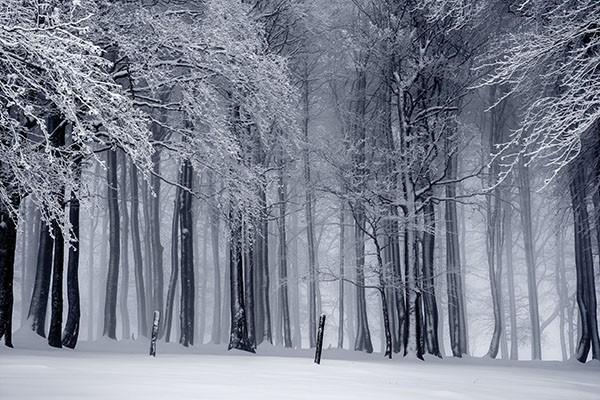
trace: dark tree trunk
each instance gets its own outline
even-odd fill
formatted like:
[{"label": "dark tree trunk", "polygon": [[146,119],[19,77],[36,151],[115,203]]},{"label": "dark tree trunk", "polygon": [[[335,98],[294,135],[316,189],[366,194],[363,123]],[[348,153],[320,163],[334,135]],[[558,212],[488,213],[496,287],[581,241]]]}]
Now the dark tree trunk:
[{"label": "dark tree trunk", "polygon": [[[181,202],[182,191],[180,187],[177,187],[175,196],[172,220],[171,243],[171,272],[168,286],[164,322],[165,326],[164,333],[166,342],[170,342],[172,324],[174,300],[175,300],[175,294],[179,272],[179,230]],[[182,183],[182,172],[180,172],[178,181],[181,186]]]},{"label": "dark tree trunk", "polygon": [[192,209],[193,169],[191,164],[187,159],[182,166],[182,184],[187,190],[181,190],[180,216],[181,252],[181,305],[180,312],[181,330],[180,343],[185,346],[193,345],[194,341],[194,311],[195,305],[194,276],[193,231],[193,213]]},{"label": "dark tree trunk", "polygon": [[40,238],[37,258],[35,279],[29,311],[29,318],[31,322],[32,330],[42,337],[46,337],[45,330],[45,323],[48,299],[50,288],[52,259],[54,243],[54,240],[51,235],[50,228],[46,222],[40,221]]},{"label": "dark tree trunk", "polygon": [[279,213],[278,223],[279,237],[279,276],[280,280],[278,288],[279,296],[279,303],[281,309],[284,345],[287,349],[292,347],[288,295],[287,253],[286,218],[287,186],[285,179],[283,164],[279,168],[278,185],[278,191]]},{"label": "dark tree trunk", "polygon": [[248,337],[245,305],[244,298],[243,250],[243,230],[240,212],[231,210],[230,215],[230,242],[229,246],[230,294],[231,328],[228,349],[236,349],[251,352],[255,352]]},{"label": "dark tree trunk", "polygon": [[[358,351],[365,351],[370,354],[373,350],[368,323],[366,304],[365,281],[364,273],[365,261],[365,237],[366,221],[364,205],[361,199],[356,199],[353,210],[354,218],[356,277],[357,330],[354,349]],[[356,80],[356,106],[355,104],[356,115],[353,128],[354,139],[357,147],[353,155],[353,159],[355,166],[355,179],[352,189],[356,192],[360,193],[364,186],[364,181],[366,173],[365,166],[366,124],[365,120],[366,108],[366,73],[364,69],[359,69]]]},{"label": "dark tree trunk", "polygon": [[116,150],[109,150],[107,153],[107,179],[108,189],[107,193],[109,218],[109,257],[105,299],[103,335],[116,340],[117,312],[117,302],[119,275],[120,257],[120,226],[118,196],[117,161]]},{"label": "dark tree trunk", "polygon": [[582,160],[577,160],[573,172],[570,187],[572,206],[574,214],[575,258],[577,277],[577,301],[581,324],[581,332],[576,352],[576,358],[581,362],[586,362],[591,346],[593,359],[600,359],[600,341],[598,333],[596,306],[596,293],[593,266],[593,258],[588,214],[586,200],[586,175]]},{"label": "dark tree trunk", "polygon": [[[164,284],[163,247],[160,238],[160,227],[161,223],[160,212],[160,202],[161,182],[158,177],[160,174],[160,154],[157,150],[152,157],[154,174],[151,179],[152,189],[155,195],[151,195],[149,200],[150,206],[150,235],[152,254],[152,266],[153,308],[162,312],[164,309],[164,297],[163,290]],[[159,326],[159,333],[162,328],[162,326]]]},{"label": "dark tree trunk", "polygon": [[341,199],[341,204],[339,220],[340,231],[339,238],[339,272],[338,295],[338,341],[337,345],[339,349],[343,349],[344,339],[344,300],[345,278],[345,211],[346,213],[345,204],[345,199]]},{"label": "dark tree trunk", "polygon": [[256,339],[255,308],[254,284],[255,274],[255,268],[254,247],[253,238],[256,237],[255,226],[255,221],[251,220],[244,230],[247,233],[244,241],[244,258],[243,262],[244,272],[244,289],[246,312],[248,339],[252,347],[255,348],[257,343]]},{"label": "dark tree trunk", "polygon": [[121,226],[122,230],[121,235],[121,257],[120,274],[121,282],[119,296],[119,303],[122,325],[122,337],[125,339],[131,339],[130,326],[130,321],[128,305],[129,285],[129,214],[127,206],[127,162],[126,155],[122,152],[120,193],[121,205],[120,209],[122,222]]},{"label": "dark tree trunk", "polygon": [[131,224],[132,244],[134,267],[136,290],[137,310],[138,332],[138,336],[148,337],[148,330],[146,300],[146,292],[144,283],[143,262],[140,237],[139,218],[138,174],[136,166],[132,164],[130,169],[131,195]]},{"label": "dark tree trunk", "polygon": [[[305,208],[307,228],[308,270],[308,310],[309,318],[308,329],[309,347],[314,348],[316,344],[317,314],[317,278],[316,253],[314,227],[314,197],[312,185],[310,158],[309,150],[305,149],[303,153],[303,166],[305,190]],[[303,123],[302,127],[304,140],[308,143],[309,139],[310,94],[310,82],[308,78],[308,68],[305,64],[305,75],[302,87]]]},{"label": "dark tree trunk", "polygon": [[152,243],[151,239],[152,235],[151,228],[152,223],[150,213],[150,200],[151,195],[147,181],[145,179],[141,181],[142,194],[142,206],[144,225],[144,233],[143,237],[144,253],[143,251],[144,269],[145,293],[147,309],[147,321],[153,321],[153,317],[155,309],[153,289],[154,291],[154,266],[152,248]]},{"label": "dark tree trunk", "polygon": [[435,225],[435,210],[432,201],[425,203],[424,210],[425,231],[423,234],[423,287],[424,319],[425,341],[427,346],[427,350],[430,354],[441,357],[438,339],[438,314],[437,303],[435,295],[434,274]]},{"label": "dark tree trunk", "polygon": [[[213,288],[214,292],[211,340],[212,344],[219,344],[221,340],[221,277],[219,255],[219,214],[215,204],[209,204],[208,209],[211,233],[211,242],[213,261]],[[208,191],[215,201],[216,199],[216,191],[214,177],[212,171],[207,171],[208,185]]]},{"label": "dark tree trunk", "polygon": [[[456,198],[456,184],[452,183],[445,186],[446,196],[449,200],[445,202],[446,253],[447,277],[448,312],[450,339],[451,348],[454,357],[462,357],[462,355],[468,353],[468,344],[466,338],[466,325],[463,281],[462,276],[461,255],[459,243],[457,209],[456,202],[451,199]],[[449,179],[456,179],[457,163],[456,156],[453,152],[448,161],[450,174]]]},{"label": "dark tree trunk", "polygon": [[63,297],[63,288],[64,242],[63,234],[61,228],[55,219],[51,224],[54,235],[54,250],[52,270],[51,312],[51,318],[48,336],[48,344],[52,347],[62,348],[62,343],[61,337],[62,335]]},{"label": "dark tree trunk", "polygon": [[67,267],[67,286],[68,308],[67,319],[63,334],[62,343],[65,347],[74,349],[77,343],[79,333],[80,319],[80,300],[78,272],[79,268],[80,240],[79,229],[80,225],[79,221],[80,207],[79,200],[75,194],[72,192],[69,204],[69,220],[73,237],[69,247]]},{"label": "dark tree trunk", "polygon": [[525,255],[527,270],[527,276],[529,307],[529,312],[532,334],[532,359],[537,360],[541,359],[542,355],[541,350],[541,335],[539,317],[538,298],[536,272],[536,267],[534,253],[534,238],[531,213],[531,199],[529,175],[529,170],[524,161],[520,158],[518,175],[519,183],[519,189],[520,211],[525,251]]},{"label": "dark tree trunk", "polygon": [[[17,233],[17,228],[14,220],[7,209],[0,205],[0,339],[4,338],[5,345],[12,348],[12,322],[13,304],[14,300],[13,295],[14,261],[16,247]],[[20,199],[14,199],[13,206],[16,210],[19,205]]]}]

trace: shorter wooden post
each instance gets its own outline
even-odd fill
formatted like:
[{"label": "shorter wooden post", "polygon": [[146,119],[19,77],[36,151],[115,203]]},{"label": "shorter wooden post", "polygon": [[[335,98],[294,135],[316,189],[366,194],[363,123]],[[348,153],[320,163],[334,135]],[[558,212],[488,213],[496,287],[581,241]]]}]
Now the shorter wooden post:
[{"label": "shorter wooden post", "polygon": [[319,321],[319,324],[317,334],[317,339],[315,356],[314,361],[315,363],[320,364],[323,344],[323,340],[325,321],[326,317],[325,314],[321,314]]},{"label": "shorter wooden post", "polygon": [[155,310],[154,313],[152,329],[151,336],[150,355],[154,357],[156,356],[156,344],[158,336],[159,323],[160,317],[160,312],[157,310]]}]

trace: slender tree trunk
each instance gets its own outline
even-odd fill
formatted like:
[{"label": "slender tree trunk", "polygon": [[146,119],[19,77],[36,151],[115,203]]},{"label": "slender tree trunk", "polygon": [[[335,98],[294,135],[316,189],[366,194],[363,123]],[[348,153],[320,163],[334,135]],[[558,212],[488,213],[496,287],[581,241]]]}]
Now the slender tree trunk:
[{"label": "slender tree trunk", "polygon": [[67,266],[67,284],[68,312],[67,319],[63,334],[62,343],[64,346],[72,349],[76,346],[79,334],[80,318],[80,303],[79,282],[78,273],[79,269],[80,241],[80,223],[79,219],[80,211],[80,205],[79,200],[73,191],[71,194],[69,205],[69,220],[73,237],[69,247]]},{"label": "slender tree trunk", "polygon": [[[180,187],[177,187],[175,196],[172,221],[171,240],[171,273],[168,286],[164,322],[165,326],[164,333],[166,342],[170,342],[173,314],[173,307],[175,298],[175,294],[179,272],[179,246],[178,242],[179,236],[179,231],[181,200],[182,193]],[[179,184],[182,185],[182,173],[179,171]]]},{"label": "slender tree trunk", "polygon": [[532,359],[536,360],[541,359],[541,335],[539,317],[538,296],[537,291],[536,268],[534,252],[534,242],[531,212],[531,199],[529,175],[529,170],[524,161],[520,158],[518,175],[519,181],[519,193],[521,222],[524,236],[525,255],[527,270],[528,296],[529,302],[529,311],[532,334]]},{"label": "slender tree trunk", "polygon": [[562,360],[565,361],[569,358],[565,334],[566,320],[565,310],[568,309],[568,290],[566,286],[564,251],[564,233],[559,223],[555,232],[556,242],[556,248],[555,279],[556,289],[559,301],[559,334],[561,349]]},{"label": "slender tree trunk", "polygon": [[[310,155],[308,148],[303,152],[304,164],[305,206],[307,229],[308,267],[309,276],[308,279],[308,312],[309,316],[308,331],[309,344],[310,348],[314,348],[316,344],[317,314],[317,278],[316,253],[314,227],[314,197],[312,185]],[[303,121],[302,129],[305,142],[309,143],[310,94],[310,83],[308,77],[308,66],[305,64],[305,75],[302,87]]]},{"label": "slender tree trunk", "polygon": [[[213,288],[214,292],[213,305],[213,314],[212,323],[211,342],[218,345],[221,341],[221,295],[221,278],[219,254],[219,217],[218,210],[214,204],[209,204],[208,209],[211,232],[211,244],[213,260]],[[208,190],[212,197],[216,198],[216,192],[214,178],[212,171],[207,171],[208,185]]]},{"label": "slender tree trunk", "polygon": [[94,306],[94,284],[95,280],[94,261],[96,237],[95,235],[98,222],[98,215],[93,212],[92,217],[93,222],[90,230],[90,234],[88,250],[88,302],[88,336],[87,334],[88,341],[92,341],[94,337],[94,323],[95,319]]},{"label": "slender tree trunk", "polygon": [[[206,213],[202,230],[202,262],[198,272],[196,275],[197,305],[197,309],[199,310],[198,323],[197,344],[203,344],[204,342],[207,316],[206,315],[206,300],[208,275],[207,271],[208,259],[208,240],[210,225],[209,209],[210,205],[206,204]],[[200,251],[199,244],[198,245],[199,236],[194,234],[194,247]],[[196,218],[196,223],[199,231],[200,218],[198,214]],[[202,208],[198,207],[196,209],[199,214]]]},{"label": "slender tree trunk", "polygon": [[116,150],[108,150],[107,155],[108,208],[109,216],[109,260],[105,299],[103,335],[116,340],[116,330],[117,320],[116,315],[120,260],[120,225],[118,195],[117,165]]},{"label": "slender tree trunk", "polygon": [[435,209],[432,202],[427,202],[424,206],[424,216],[425,230],[423,234],[423,292],[424,314],[425,341],[427,346],[427,350],[430,354],[441,357],[437,333],[438,333],[438,314],[437,303],[435,295],[434,274],[435,225]]},{"label": "slender tree trunk", "polygon": [[[364,269],[365,265],[365,234],[366,224],[365,209],[361,199],[354,200],[354,220],[356,268],[357,331],[354,349],[360,351],[365,351],[370,354],[373,350],[367,316]],[[354,139],[356,143],[356,149],[353,155],[353,160],[355,167],[354,175],[353,190],[358,193],[363,189],[366,172],[365,167],[366,124],[365,120],[366,110],[366,72],[362,66],[357,70],[356,87],[356,115],[353,128]]]},{"label": "slender tree trunk", "polygon": [[193,188],[193,171],[191,163],[187,160],[184,160],[182,168],[182,186],[188,189],[181,192],[180,215],[181,251],[181,308],[180,312],[181,330],[180,343],[185,346],[193,345],[194,335],[194,289],[193,224],[192,197],[191,191]]},{"label": "slender tree trunk", "polygon": [[62,348],[62,342],[61,338],[62,334],[63,300],[64,241],[62,230],[57,220],[53,220],[51,225],[54,235],[54,249],[52,269],[51,311],[51,318],[48,336],[48,344],[52,347]]},{"label": "slender tree trunk", "polygon": [[581,363],[586,361],[591,346],[593,359],[600,359],[600,340],[598,336],[598,330],[596,310],[596,293],[593,266],[593,260],[589,222],[586,200],[586,180],[585,171],[581,160],[576,160],[570,188],[574,218],[575,246],[575,259],[577,275],[577,300],[581,322],[581,332],[576,352],[576,357]]},{"label": "slender tree trunk", "polygon": [[339,238],[339,273],[338,296],[338,348],[343,350],[344,338],[344,299],[345,277],[344,267],[345,261],[345,215],[346,211],[345,206],[345,199],[341,199],[341,204],[339,220],[340,231]]},{"label": "slender tree trunk", "polygon": [[[17,233],[17,227],[13,218],[5,207],[0,205],[0,339],[4,338],[5,345],[12,348],[12,322],[13,304],[14,300],[13,295],[14,261],[16,247]],[[13,206],[16,210],[19,207],[20,199],[15,196],[13,200]],[[1,161],[0,168],[2,168]]]},{"label": "slender tree trunk", "polygon": [[[151,236],[152,238],[151,225],[152,223],[150,213],[150,198],[151,196],[147,181],[144,179],[141,186],[142,190],[142,205],[144,225],[144,252],[145,280],[147,314],[147,321],[153,321],[154,311],[156,311],[154,301],[154,266]],[[159,310],[162,314],[162,310]]]},{"label": "slender tree trunk", "polygon": [[243,236],[241,216],[239,211],[230,211],[230,236],[231,236],[229,248],[230,254],[229,258],[230,282],[230,296],[231,328],[228,349],[237,349],[254,353],[254,349],[248,337],[246,315],[246,309],[244,299],[244,286],[242,256],[243,258]]},{"label": "slender tree trunk", "polygon": [[123,339],[131,339],[130,325],[130,321],[128,305],[129,287],[129,215],[127,205],[127,199],[128,195],[127,186],[127,162],[126,155],[122,152],[120,197],[121,201],[120,207],[122,224],[121,225],[121,259],[120,272],[121,282],[119,296],[120,310],[122,325],[122,335]]},{"label": "slender tree trunk", "polygon": [[[466,336],[466,315],[464,300],[464,289],[462,275],[461,254],[459,240],[457,209],[456,202],[452,199],[456,198],[456,183],[451,183],[445,186],[446,196],[449,200],[445,202],[446,247],[447,283],[448,309],[448,313],[450,340],[453,356],[458,357],[468,353],[468,346]],[[457,159],[454,150],[447,149],[449,168],[449,179],[456,179],[457,175]]]},{"label": "slender tree trunk", "polygon": [[280,307],[282,311],[282,321],[284,346],[287,348],[292,348],[288,294],[287,254],[286,218],[287,186],[285,179],[283,164],[280,166],[278,178],[278,191],[279,213],[278,223],[279,237],[279,250],[278,254],[279,262],[279,275],[280,281],[278,287]]},{"label": "slender tree trunk", "polygon": [[243,222],[245,226],[244,233],[245,231],[244,244],[244,256],[243,260],[244,278],[244,289],[246,312],[246,319],[248,339],[252,347],[256,348],[255,309],[255,285],[254,287],[255,271],[254,244],[251,239],[256,235],[255,222],[253,218],[250,219],[252,220]]},{"label": "slender tree trunk", "polygon": [[134,267],[136,290],[137,310],[138,336],[148,337],[148,324],[147,319],[148,315],[146,305],[146,291],[144,281],[144,272],[140,237],[139,218],[138,174],[136,166],[132,164],[130,169],[131,195],[131,228],[132,244]]},{"label": "slender tree trunk", "polygon": [[[154,194],[150,196],[149,202],[150,204],[150,235],[152,254],[152,264],[153,306],[154,310],[160,310],[162,315],[164,308],[164,277],[163,254],[163,247],[161,243],[160,236],[161,219],[160,206],[161,180],[157,177],[160,175],[160,152],[156,151],[152,157],[154,174],[151,178],[152,190]],[[159,325],[159,333],[163,326]]]},{"label": "slender tree trunk", "polygon": [[510,360],[518,360],[518,343],[517,322],[516,299],[515,285],[514,281],[513,260],[512,219],[511,193],[507,191],[504,197],[505,203],[505,223],[504,233],[505,237],[504,241],[506,253],[506,267],[509,308],[510,332]]},{"label": "slender tree trunk", "polygon": [[51,270],[54,242],[48,224],[44,221],[40,221],[40,238],[37,258],[35,279],[29,311],[29,319],[31,324],[32,330],[42,337],[46,337],[45,330],[45,323],[48,300],[50,290]]},{"label": "slender tree trunk", "polygon": [[302,348],[301,324],[300,319],[299,281],[298,240],[299,231],[298,224],[298,216],[297,212],[292,212],[290,220],[290,230],[293,238],[290,244],[290,262],[291,260],[290,283],[288,286],[291,298],[290,304],[291,306],[291,319],[293,323],[292,342],[296,348]]}]

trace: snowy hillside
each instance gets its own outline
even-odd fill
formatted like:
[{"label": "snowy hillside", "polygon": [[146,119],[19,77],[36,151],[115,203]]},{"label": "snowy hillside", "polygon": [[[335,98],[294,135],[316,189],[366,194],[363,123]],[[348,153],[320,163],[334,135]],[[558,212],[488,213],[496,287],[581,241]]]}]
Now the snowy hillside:
[{"label": "snowy hillside", "polygon": [[140,344],[130,347],[118,346],[103,352],[98,351],[110,345],[104,343],[100,346],[82,344],[83,351],[27,350],[0,350],[0,399],[37,399],[54,400],[77,399],[145,400],[190,399],[345,399],[395,399],[520,400],[550,400],[554,399],[591,400],[600,398],[600,366],[552,362],[507,362],[475,359],[422,361],[401,359],[385,360],[379,355],[366,355],[348,351],[324,350],[323,363],[319,366],[312,363],[310,352],[260,348],[260,353],[269,355],[252,355],[239,352],[226,354],[222,347],[205,346],[184,352],[180,347],[168,347],[169,354],[160,354],[154,359],[137,352],[142,350]]}]

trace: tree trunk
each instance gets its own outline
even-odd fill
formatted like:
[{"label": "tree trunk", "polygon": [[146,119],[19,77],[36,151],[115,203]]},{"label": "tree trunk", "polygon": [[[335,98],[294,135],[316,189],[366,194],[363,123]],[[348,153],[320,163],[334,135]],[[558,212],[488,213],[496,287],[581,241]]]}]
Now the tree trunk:
[{"label": "tree trunk", "polygon": [[244,231],[245,235],[243,244],[244,248],[243,256],[244,282],[244,289],[246,312],[246,319],[248,339],[252,347],[256,348],[255,309],[255,289],[254,285],[255,273],[254,243],[252,243],[252,238],[256,236],[255,223],[254,219],[252,217],[250,221],[244,221],[245,226]]},{"label": "tree trunk", "polygon": [[525,164],[524,160],[520,159],[518,176],[519,180],[519,193],[521,222],[524,236],[523,235],[527,270],[528,295],[529,303],[529,311],[532,333],[532,359],[536,360],[541,359],[541,338],[537,289],[536,268],[534,253],[534,242],[531,212],[531,199],[529,175],[529,169]]},{"label": "tree trunk", "polygon": [[557,224],[555,235],[556,239],[556,248],[555,279],[556,289],[559,301],[559,334],[561,349],[562,360],[565,361],[569,359],[567,348],[567,343],[565,335],[566,322],[566,314],[565,312],[569,305],[567,284],[565,275],[564,244],[564,233],[560,224]]},{"label": "tree trunk", "polygon": [[[156,312],[154,300],[154,266],[151,237],[152,237],[151,227],[152,223],[150,213],[150,208],[151,196],[147,181],[145,179],[141,181],[142,195],[142,205],[144,225],[144,250],[143,257],[144,255],[145,279],[145,285],[146,293],[145,293],[147,309],[147,321],[153,321],[154,311]],[[162,313],[162,309],[158,311]]]},{"label": "tree trunk", "polygon": [[[150,196],[150,235],[152,254],[152,268],[153,306],[154,310],[160,310],[162,314],[164,307],[164,286],[163,247],[160,238],[161,217],[160,206],[161,180],[157,177],[160,175],[160,154],[157,150],[152,157],[154,174],[151,178],[152,190],[154,194]],[[159,331],[163,328],[161,324]]]},{"label": "tree trunk", "polygon": [[591,346],[593,359],[600,359],[600,341],[598,335],[596,308],[596,293],[593,266],[593,260],[589,222],[586,200],[586,178],[582,160],[576,160],[570,187],[572,206],[574,214],[575,254],[575,259],[577,275],[577,301],[581,323],[581,332],[576,352],[576,357],[581,363],[586,361]]},{"label": "tree trunk", "polygon": [[343,350],[344,338],[344,301],[345,275],[344,271],[345,257],[345,199],[341,199],[341,204],[339,220],[340,231],[339,238],[339,268],[338,301],[338,348]]},{"label": "tree trunk", "polygon": [[297,348],[302,348],[302,341],[300,315],[299,284],[298,235],[299,235],[298,218],[298,212],[292,212],[290,220],[290,230],[292,237],[290,245],[290,257],[291,265],[289,291],[291,297],[290,304],[291,318],[293,327],[292,338],[293,345]]},{"label": "tree trunk", "polygon": [[216,191],[213,173],[207,170],[208,186],[208,190],[210,194],[215,202],[208,205],[208,209],[211,232],[211,244],[213,260],[213,288],[214,292],[213,305],[213,312],[211,338],[212,344],[219,344],[221,341],[221,285],[221,278],[219,254],[219,215],[216,206]]},{"label": "tree trunk", "polygon": [[[316,344],[317,312],[317,280],[316,257],[314,226],[314,214],[313,210],[314,204],[314,197],[312,185],[310,155],[308,148],[303,151],[304,171],[305,195],[305,206],[307,229],[308,269],[308,312],[309,316],[308,331],[309,344],[310,348],[314,348]],[[306,143],[309,143],[310,89],[310,83],[308,77],[308,66],[305,65],[305,75],[302,87],[303,121],[303,137]]]},{"label": "tree trunk", "polygon": [[120,226],[118,196],[117,163],[116,150],[108,150],[107,155],[108,208],[109,216],[109,260],[105,299],[103,335],[116,340],[116,330],[117,320],[116,315],[120,259]]},{"label": "tree trunk", "polygon": [[[17,227],[13,218],[5,207],[0,205],[0,339],[4,338],[5,345],[12,348],[12,322],[13,304],[14,300],[13,295],[14,261],[16,247],[17,233]],[[13,199],[13,206],[16,210],[19,207],[20,199]]]},{"label": "tree trunk", "polygon": [[284,346],[288,348],[292,347],[290,323],[290,318],[288,298],[287,252],[286,221],[287,183],[286,185],[283,164],[280,166],[278,178],[278,191],[279,213],[278,223],[279,237],[279,250],[278,254],[279,262],[279,275],[280,281],[278,287],[280,309],[281,307]]},{"label": "tree trunk", "polygon": [[254,349],[251,344],[248,338],[245,303],[244,300],[244,280],[242,259],[243,255],[243,229],[240,212],[232,210],[230,213],[230,246],[229,244],[230,296],[231,328],[228,349],[236,349],[254,353]]},{"label": "tree trunk", "polygon": [[148,329],[146,301],[146,291],[144,281],[143,262],[140,237],[139,218],[138,174],[136,166],[132,164],[130,170],[131,194],[131,227],[132,245],[136,288],[138,336],[148,337]]},{"label": "tree trunk", "polygon": [[[181,207],[181,188],[177,186],[175,196],[172,221],[171,240],[171,272],[168,287],[165,311],[164,322],[165,330],[164,328],[165,342],[170,342],[173,314],[173,307],[175,298],[175,294],[179,272],[179,246],[178,242],[179,236],[180,211]],[[182,183],[182,173],[180,170],[178,182],[181,186]]]},{"label": "tree trunk", "polygon": [[180,217],[181,249],[181,308],[180,312],[181,330],[180,343],[185,346],[193,345],[194,337],[194,279],[193,236],[193,214],[192,207],[193,171],[191,163],[188,160],[184,160],[182,168],[182,185],[189,190],[181,190]]},{"label": "tree trunk", "polygon": [[434,274],[435,225],[435,209],[433,203],[430,201],[424,205],[424,216],[425,230],[423,234],[423,241],[422,245],[423,249],[423,292],[424,314],[425,341],[427,346],[427,351],[431,354],[441,358],[438,339],[438,314],[437,303],[435,295]]},{"label": "tree trunk", "polygon": [[51,235],[50,228],[45,221],[40,221],[40,238],[37,258],[35,279],[29,311],[29,317],[32,330],[42,337],[46,337],[45,330],[45,323],[48,299],[50,288],[52,257],[53,254],[54,240]]},{"label": "tree trunk", "polygon": [[54,235],[54,249],[52,269],[51,311],[51,318],[48,336],[48,344],[52,347],[62,348],[62,343],[61,337],[62,335],[63,299],[63,280],[64,258],[64,239],[62,231],[57,220],[53,220],[51,225]]},{"label": "tree trunk", "polygon": [[508,292],[510,329],[510,360],[518,360],[518,344],[517,321],[516,298],[514,279],[513,260],[512,219],[511,193],[507,191],[504,197],[505,203],[505,226],[504,231],[505,237],[504,241],[506,258],[506,268]]},{"label": "tree trunk", "polygon": [[[446,196],[449,200],[445,202],[446,249],[447,281],[448,309],[448,317],[451,349],[454,357],[462,357],[462,355],[468,353],[468,345],[466,337],[466,320],[464,298],[463,275],[461,263],[461,254],[459,240],[457,209],[456,202],[452,199],[456,198],[456,183],[450,183],[445,186]],[[457,159],[454,150],[447,149],[449,179],[456,179],[457,175]]]},{"label": "tree trunk", "polygon": [[66,347],[74,349],[77,343],[79,334],[80,318],[80,300],[78,270],[79,270],[80,240],[80,220],[79,222],[80,209],[79,199],[72,191],[69,204],[69,220],[73,237],[69,247],[67,266],[67,286],[68,310],[67,321],[63,333],[62,344]]},{"label": "tree trunk", "polygon": [[130,325],[130,321],[128,305],[129,287],[129,215],[127,205],[127,199],[128,195],[127,186],[127,161],[125,153],[122,153],[120,194],[121,204],[120,208],[122,221],[121,230],[121,257],[120,274],[121,282],[119,296],[120,310],[122,325],[122,335],[123,339],[131,339]]}]

